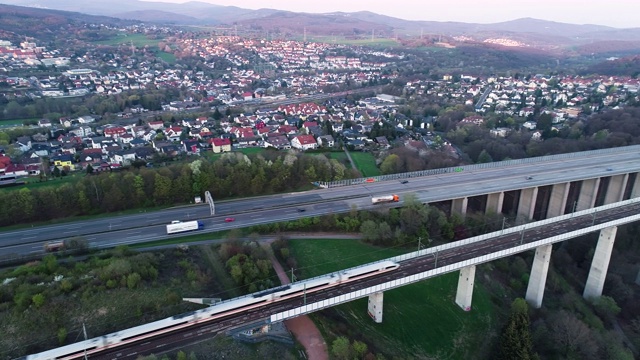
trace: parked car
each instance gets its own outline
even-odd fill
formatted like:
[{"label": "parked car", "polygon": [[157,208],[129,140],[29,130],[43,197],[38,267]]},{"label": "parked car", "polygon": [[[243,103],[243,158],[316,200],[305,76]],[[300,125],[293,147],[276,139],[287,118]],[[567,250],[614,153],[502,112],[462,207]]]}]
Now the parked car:
[{"label": "parked car", "polygon": [[235,218],[231,217],[228,217],[223,221],[227,222],[231,222],[235,221]]}]

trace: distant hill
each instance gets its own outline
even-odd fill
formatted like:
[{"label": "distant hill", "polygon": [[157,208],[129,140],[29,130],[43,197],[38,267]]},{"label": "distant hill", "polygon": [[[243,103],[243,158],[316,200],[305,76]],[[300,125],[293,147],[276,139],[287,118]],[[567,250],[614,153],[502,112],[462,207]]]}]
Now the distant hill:
[{"label": "distant hill", "polygon": [[14,36],[21,38],[25,36],[46,40],[56,38],[55,34],[74,34],[73,38],[80,38],[90,32],[88,29],[83,29],[83,24],[87,23],[100,24],[111,24],[115,26],[124,26],[139,23],[139,21],[130,21],[103,16],[94,16],[80,13],[76,13],[65,11],[6,5],[0,4],[0,31],[5,39]]},{"label": "distant hill", "polygon": [[113,14],[112,16],[122,19],[134,19],[138,21],[171,24],[191,24],[199,22],[199,19],[189,16],[177,14],[175,13],[157,10],[136,10],[138,11],[133,11]]},{"label": "distant hill", "polygon": [[[480,43],[486,40],[495,43],[505,39],[544,49],[586,46],[593,43],[616,42],[615,48],[634,49],[640,40],[640,28],[628,29],[619,29],[598,25],[578,25],[527,18],[491,24],[479,24],[456,22],[410,21],[365,11],[350,13],[339,12],[320,14],[297,13],[272,9],[249,10],[234,6],[222,6],[196,1],[192,1],[181,4],[133,0],[1,0],[5,3],[16,5],[72,11],[95,15],[110,16],[127,19],[168,24],[211,25],[224,24],[256,32],[263,31],[302,34],[305,30],[308,35],[341,35],[348,36],[374,33],[378,36],[422,36],[427,38],[454,37],[462,37]],[[603,47],[602,43],[595,48]]]},{"label": "distant hill", "polygon": [[640,76],[640,56],[637,55],[624,58],[611,60],[599,63],[591,66],[583,72],[586,74],[595,73],[605,75],[627,76],[636,77]]}]

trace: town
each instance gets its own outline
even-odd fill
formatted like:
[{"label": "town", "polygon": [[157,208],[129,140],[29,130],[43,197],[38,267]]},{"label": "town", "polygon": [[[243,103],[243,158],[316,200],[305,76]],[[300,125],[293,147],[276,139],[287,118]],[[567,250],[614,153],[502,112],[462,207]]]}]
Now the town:
[{"label": "town", "polygon": [[[543,140],[533,115],[550,114],[554,132],[587,115],[624,105],[628,100],[637,99],[640,80],[633,78],[597,76],[586,77],[536,74],[517,77],[492,76],[444,75],[438,79],[417,79],[401,84],[401,96],[380,94],[350,102],[343,96],[319,102],[306,102],[305,98],[317,95],[348,94],[348,89],[359,89],[393,83],[399,76],[389,69],[404,56],[401,52],[356,48],[351,57],[334,55],[348,50],[347,46],[289,41],[243,39],[231,36],[221,36],[214,39],[186,40],[177,44],[183,51],[205,59],[220,59],[226,65],[224,77],[213,79],[203,71],[189,70],[177,67],[158,70],[149,62],[118,54],[105,65],[128,69],[104,72],[76,67],[89,62],[89,55],[71,59],[56,57],[62,50],[47,50],[32,42],[25,42],[16,47],[5,41],[0,48],[4,69],[48,66],[68,67],[57,76],[35,77],[2,77],[5,98],[58,98],[93,95],[110,96],[129,91],[170,88],[185,90],[186,98],[146,108],[138,95],[122,112],[97,115],[93,112],[74,117],[62,116],[58,119],[42,118],[30,127],[41,129],[31,136],[22,136],[0,146],[0,151],[13,156],[0,162],[0,175],[7,177],[36,176],[40,174],[44,158],[61,172],[86,171],[88,166],[97,171],[110,170],[130,165],[137,160],[148,162],[157,154],[174,157],[180,154],[199,155],[208,151],[219,153],[250,147],[308,150],[320,147],[334,148],[339,142],[355,150],[390,147],[396,137],[370,136],[374,125],[388,124],[408,139],[431,134],[438,116],[407,115],[401,111],[414,98],[432,98],[438,102],[469,107],[476,113],[461,120],[457,126],[485,126],[485,115],[492,113],[511,118],[508,126],[494,126],[489,129],[494,136],[503,137],[513,131],[527,131],[533,140]],[[263,60],[271,76],[246,68],[251,55]],[[158,116],[159,112],[173,114],[171,122],[165,122]],[[447,140],[436,142],[424,137],[429,146],[441,146]],[[189,116],[188,110],[211,114],[211,116]],[[202,65],[213,69],[221,65],[212,60]],[[242,111],[229,112],[232,106]]]}]

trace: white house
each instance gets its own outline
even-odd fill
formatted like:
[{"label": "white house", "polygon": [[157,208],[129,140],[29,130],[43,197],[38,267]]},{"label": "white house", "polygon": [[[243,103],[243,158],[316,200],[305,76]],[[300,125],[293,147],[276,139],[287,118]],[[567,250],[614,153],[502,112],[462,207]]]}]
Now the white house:
[{"label": "white house", "polygon": [[315,149],[319,146],[315,139],[312,135],[300,135],[295,137],[294,137],[291,142],[291,146],[294,148],[302,150]]}]

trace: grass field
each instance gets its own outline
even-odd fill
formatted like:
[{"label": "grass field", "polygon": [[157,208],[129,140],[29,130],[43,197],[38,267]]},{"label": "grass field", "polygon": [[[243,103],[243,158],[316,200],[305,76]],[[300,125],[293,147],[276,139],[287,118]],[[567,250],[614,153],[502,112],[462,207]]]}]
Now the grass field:
[{"label": "grass field", "polygon": [[331,159],[335,159],[341,163],[347,163],[348,161],[347,155],[343,152],[345,151],[342,151],[338,152],[330,152],[324,153],[327,157]]},{"label": "grass field", "polygon": [[108,40],[100,41],[95,42],[95,44],[110,45],[119,45],[124,44],[128,45],[132,44],[138,47],[148,46],[153,47],[157,47],[158,43],[163,39],[151,39],[147,38],[144,34],[122,34],[120,35]]},{"label": "grass field", "polygon": [[86,174],[83,172],[76,172],[63,177],[55,178],[51,179],[48,181],[42,181],[37,177],[31,177],[25,178],[26,184],[20,186],[4,187],[0,188],[0,192],[16,191],[23,188],[34,189],[49,187],[60,186],[64,184],[70,184],[81,179],[79,178]]},{"label": "grass field", "polygon": [[23,125],[25,121],[32,120],[30,119],[10,119],[6,120],[0,120],[0,126],[18,126]]},{"label": "grass field", "polygon": [[380,175],[380,171],[376,165],[375,158],[371,153],[365,152],[349,152],[354,162],[357,169],[362,173],[363,177],[374,176]]},{"label": "grass field", "polygon": [[243,148],[235,150],[238,151],[242,153],[247,155],[252,154],[256,154],[265,151],[265,149],[261,147],[251,147],[247,148]]},{"label": "grass field", "polygon": [[[382,352],[406,358],[425,359],[461,359],[482,358],[490,343],[489,339],[496,334],[491,333],[494,323],[494,316],[488,293],[476,284],[473,300],[473,311],[463,312],[454,302],[458,276],[455,272],[389,291],[384,293],[384,307],[383,322],[379,324],[374,323],[367,314],[367,297],[334,308],[342,317],[342,321],[348,328],[347,332],[361,336],[370,344],[374,344]],[[354,240],[291,240],[290,249],[298,261],[301,276],[306,278],[397,255],[401,251],[390,249],[379,249]],[[320,320],[320,327],[326,331],[337,320],[317,315]]]},{"label": "grass field", "polygon": [[158,53],[158,57],[166,62],[170,64],[175,64],[176,62],[176,58],[174,54],[169,53],[162,51],[161,51]]}]

